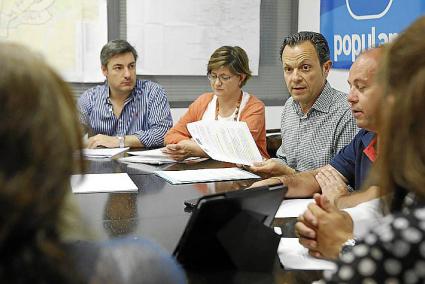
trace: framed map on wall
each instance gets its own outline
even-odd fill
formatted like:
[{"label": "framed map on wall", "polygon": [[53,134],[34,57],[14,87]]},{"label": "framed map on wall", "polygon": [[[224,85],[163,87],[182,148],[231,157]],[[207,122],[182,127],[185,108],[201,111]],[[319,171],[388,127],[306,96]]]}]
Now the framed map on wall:
[{"label": "framed map on wall", "polygon": [[42,54],[45,58],[68,82],[98,82],[104,79],[100,69],[100,61],[99,56],[101,48],[107,41],[107,4],[105,0],[0,0],[0,40],[21,43]]}]

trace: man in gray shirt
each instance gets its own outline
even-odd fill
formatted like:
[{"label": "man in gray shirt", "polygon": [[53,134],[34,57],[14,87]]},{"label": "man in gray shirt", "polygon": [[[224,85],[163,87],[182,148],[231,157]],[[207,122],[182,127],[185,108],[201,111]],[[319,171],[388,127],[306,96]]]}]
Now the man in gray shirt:
[{"label": "man in gray shirt", "polygon": [[332,88],[327,81],[327,77],[332,64],[330,60],[330,51],[326,40],[320,33],[310,32],[299,32],[285,38],[280,51],[286,85],[291,96],[286,102],[283,109],[281,120],[282,145],[277,152],[278,159],[270,159],[250,167],[251,171],[266,177],[276,176],[294,173],[298,171],[312,170],[326,165],[342,148],[350,142],[358,131],[347,99],[347,95]]}]

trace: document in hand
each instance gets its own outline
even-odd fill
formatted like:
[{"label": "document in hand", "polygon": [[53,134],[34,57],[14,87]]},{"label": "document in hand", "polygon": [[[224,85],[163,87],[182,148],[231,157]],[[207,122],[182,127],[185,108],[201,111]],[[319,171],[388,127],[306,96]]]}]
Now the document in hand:
[{"label": "document in hand", "polygon": [[262,161],[262,157],[251,134],[247,125],[245,122],[223,121],[196,121],[198,122],[189,123],[187,127],[194,140],[210,157],[216,160],[238,164],[247,165],[252,165],[253,163]]},{"label": "document in hand", "polygon": [[114,156],[122,153],[128,150],[129,148],[127,147],[125,148],[104,148],[86,149],[82,149],[83,156],[87,157],[104,158],[110,158]]}]

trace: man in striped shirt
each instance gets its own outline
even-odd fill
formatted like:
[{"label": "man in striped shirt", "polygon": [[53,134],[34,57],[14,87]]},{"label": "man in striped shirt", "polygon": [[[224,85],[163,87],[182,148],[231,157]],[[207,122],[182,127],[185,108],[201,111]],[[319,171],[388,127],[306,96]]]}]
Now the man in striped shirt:
[{"label": "man in striped shirt", "polygon": [[78,105],[84,130],[89,136],[87,148],[106,147],[110,148],[117,147],[149,147],[162,146],[165,134],[173,124],[168,100],[164,89],[156,83],[146,80],[140,80],[136,78],[136,68],[137,52],[126,40],[112,40],[103,47],[100,55],[102,72],[107,79],[104,84],[92,88],[83,93],[78,101]]}]

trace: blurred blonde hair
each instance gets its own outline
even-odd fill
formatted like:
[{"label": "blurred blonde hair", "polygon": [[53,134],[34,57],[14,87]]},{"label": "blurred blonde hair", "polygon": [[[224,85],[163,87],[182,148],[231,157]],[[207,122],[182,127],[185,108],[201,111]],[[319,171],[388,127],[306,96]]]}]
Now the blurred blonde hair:
[{"label": "blurred blonde hair", "polygon": [[386,193],[393,193],[393,209],[399,209],[402,201],[407,191],[412,191],[420,198],[425,198],[425,61],[425,41],[422,37],[425,33],[425,16],[417,20],[403,32],[386,48],[384,58],[380,70],[379,78],[383,86],[384,99],[382,109],[381,125],[379,133],[379,156],[372,174],[375,180],[379,180],[380,188]]},{"label": "blurred blonde hair", "polygon": [[2,64],[0,71],[0,139],[1,143],[0,180],[0,252],[1,258],[0,282],[25,282],[31,279],[33,283],[43,282],[62,283],[76,282],[75,275],[71,275],[68,261],[61,247],[58,232],[65,195],[69,190],[69,178],[75,169],[82,170],[83,166],[80,159],[73,154],[82,147],[80,128],[74,99],[69,87],[52,68],[47,65],[41,57],[21,45],[8,43],[0,43],[0,60]]}]

